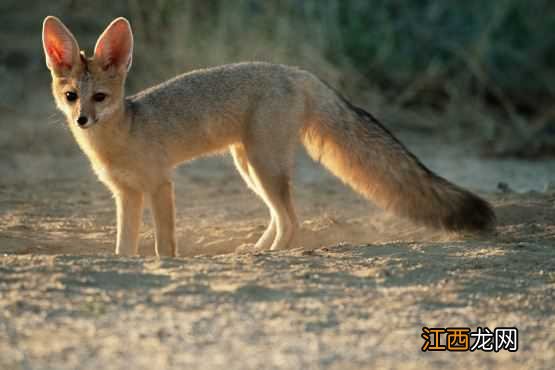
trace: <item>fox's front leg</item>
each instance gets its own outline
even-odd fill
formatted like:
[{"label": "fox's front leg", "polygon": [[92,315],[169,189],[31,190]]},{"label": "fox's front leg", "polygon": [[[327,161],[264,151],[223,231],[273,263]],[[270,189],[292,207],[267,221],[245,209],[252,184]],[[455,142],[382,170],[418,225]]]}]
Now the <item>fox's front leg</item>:
[{"label": "fox's front leg", "polygon": [[155,248],[157,256],[170,256],[175,257],[177,248],[175,236],[175,218],[174,193],[173,184],[170,182],[165,182],[150,194],[151,204],[155,226],[155,233],[156,243]]},{"label": "fox's front leg", "polygon": [[119,188],[114,193],[116,199],[117,213],[117,237],[116,254],[130,256],[138,254],[138,241],[143,209],[143,193],[129,188]]}]

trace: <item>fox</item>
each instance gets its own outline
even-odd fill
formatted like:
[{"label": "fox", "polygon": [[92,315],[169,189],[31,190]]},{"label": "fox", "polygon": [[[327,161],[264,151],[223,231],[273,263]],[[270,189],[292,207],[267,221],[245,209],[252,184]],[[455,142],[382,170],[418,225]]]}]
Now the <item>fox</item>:
[{"label": "fox", "polygon": [[486,200],[432,172],[371,114],[353,104],[336,90],[309,72],[296,67],[262,62],[245,62],[192,71],[175,77],[131,96],[125,96],[125,81],[132,64],[134,38],[130,22],[122,17],[113,20],[97,39],[92,56],[82,51],[70,30],[54,15],[43,20],[42,41],[47,67],[51,71],[53,96],[57,107],[65,116],[72,135],[88,158],[95,173],[113,194],[116,203],[117,235],[115,254],[125,256],[137,255],[144,203],[148,200],[152,211],[155,231],[154,249],[157,256],[177,256],[173,170],[180,164],[201,156],[229,151],[237,170],[246,184],[266,205],[270,214],[270,222],[254,246],[255,250],[278,250],[290,247],[299,225],[292,199],[291,180],[297,145],[302,143],[310,156],[367,199],[388,212],[429,228],[459,232],[486,232],[495,229],[496,218],[492,207]]}]

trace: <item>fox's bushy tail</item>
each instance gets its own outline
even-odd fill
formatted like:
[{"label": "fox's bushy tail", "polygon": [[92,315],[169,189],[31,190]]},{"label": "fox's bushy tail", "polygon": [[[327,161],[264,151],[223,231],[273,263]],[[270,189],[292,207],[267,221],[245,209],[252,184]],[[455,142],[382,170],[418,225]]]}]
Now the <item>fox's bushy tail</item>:
[{"label": "fox's bushy tail", "polygon": [[401,143],[369,113],[353,105],[336,92],[330,89],[318,97],[312,97],[310,104],[314,113],[307,119],[303,133],[303,141],[313,159],[321,162],[333,173],[360,193],[384,209],[402,217],[406,217],[416,223],[431,227],[455,231],[488,231],[495,227],[495,215],[490,205],[485,200],[437,175],[427,168]]}]

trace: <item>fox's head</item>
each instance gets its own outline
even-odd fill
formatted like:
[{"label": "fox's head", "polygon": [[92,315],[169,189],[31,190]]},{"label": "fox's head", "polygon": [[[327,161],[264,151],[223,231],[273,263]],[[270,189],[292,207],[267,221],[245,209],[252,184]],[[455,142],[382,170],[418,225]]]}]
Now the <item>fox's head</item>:
[{"label": "fox's head", "polygon": [[49,16],[43,22],[42,40],[46,59],[46,64],[52,75],[52,87],[54,98],[59,109],[64,112],[70,124],[75,124],[84,129],[96,124],[108,120],[123,109],[124,89],[125,78],[132,62],[133,36],[129,22],[124,18],[118,18],[113,21],[100,36],[96,43],[93,56],[89,58],[81,51],[75,38],[66,26],[57,17]]}]

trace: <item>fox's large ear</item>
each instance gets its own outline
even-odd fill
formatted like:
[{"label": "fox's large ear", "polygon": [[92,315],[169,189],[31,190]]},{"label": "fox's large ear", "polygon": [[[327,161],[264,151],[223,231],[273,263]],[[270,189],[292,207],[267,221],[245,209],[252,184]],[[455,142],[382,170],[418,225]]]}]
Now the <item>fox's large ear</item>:
[{"label": "fox's large ear", "polygon": [[71,70],[75,64],[79,62],[79,47],[75,38],[66,26],[57,18],[53,16],[49,16],[44,19],[43,26],[42,39],[46,60],[46,64],[49,69],[56,73],[62,73]]},{"label": "fox's large ear", "polygon": [[117,71],[124,72],[128,71],[131,66],[132,61],[133,43],[133,36],[130,24],[125,18],[121,17],[111,22],[104,32],[100,36],[95,46],[94,55],[95,60],[99,61],[102,67],[106,70],[111,67],[115,67]]}]

